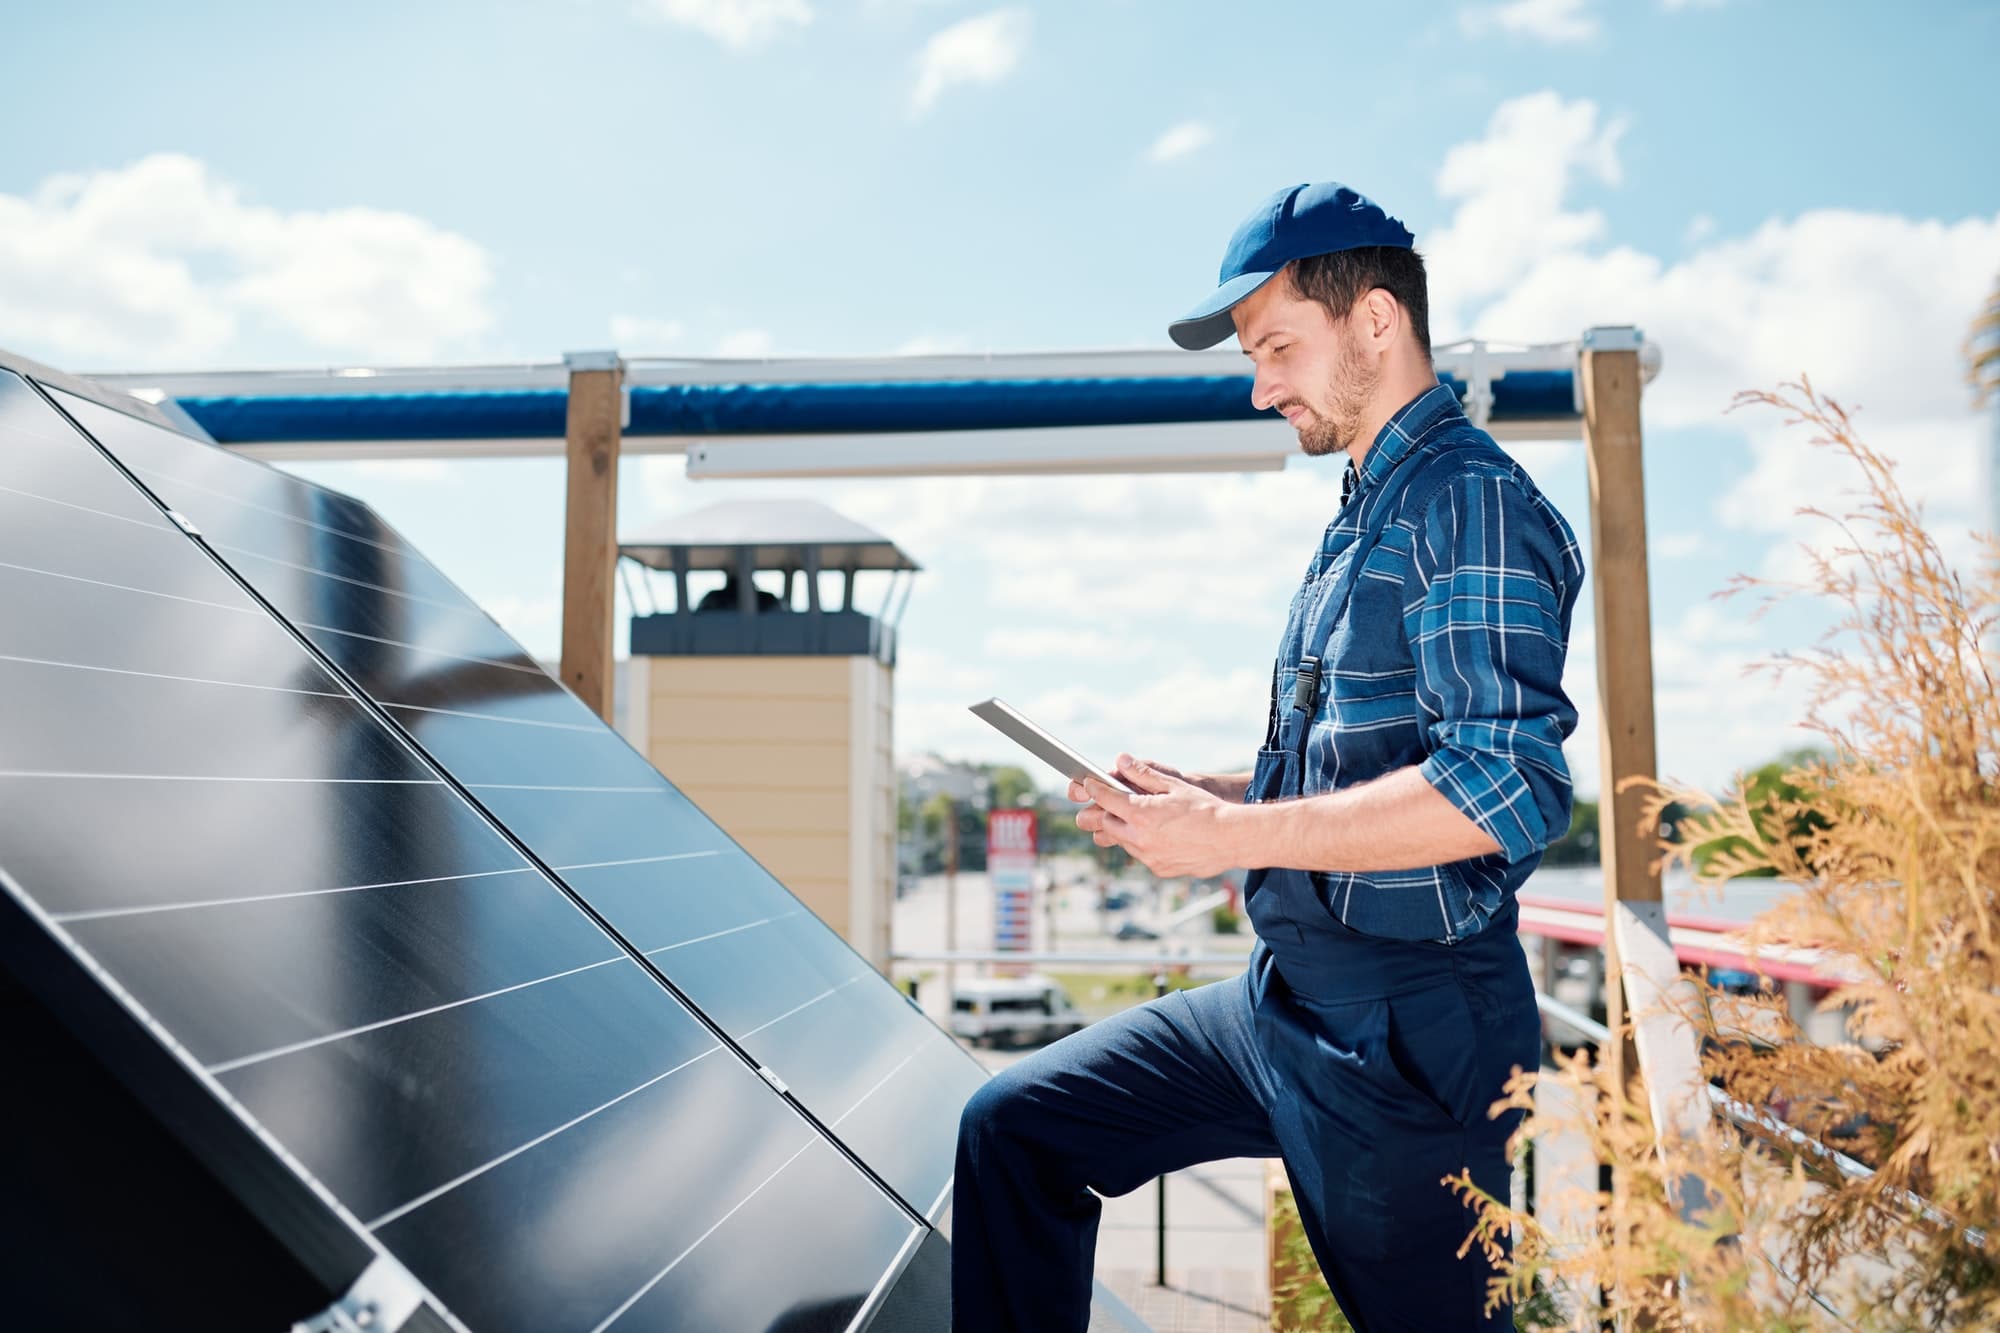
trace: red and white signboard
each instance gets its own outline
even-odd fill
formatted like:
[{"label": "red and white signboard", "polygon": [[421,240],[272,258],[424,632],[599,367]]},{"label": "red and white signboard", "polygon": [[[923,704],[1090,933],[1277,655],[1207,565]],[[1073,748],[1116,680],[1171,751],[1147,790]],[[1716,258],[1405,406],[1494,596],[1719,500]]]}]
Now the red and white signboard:
[{"label": "red and white signboard", "polygon": [[[988,822],[987,868],[994,901],[994,950],[999,951],[1027,952],[1033,949],[1035,871],[1037,863],[1037,813],[1031,809],[1008,809],[991,811]],[[1012,965],[995,968],[1000,973],[1024,971],[1024,967]]]}]

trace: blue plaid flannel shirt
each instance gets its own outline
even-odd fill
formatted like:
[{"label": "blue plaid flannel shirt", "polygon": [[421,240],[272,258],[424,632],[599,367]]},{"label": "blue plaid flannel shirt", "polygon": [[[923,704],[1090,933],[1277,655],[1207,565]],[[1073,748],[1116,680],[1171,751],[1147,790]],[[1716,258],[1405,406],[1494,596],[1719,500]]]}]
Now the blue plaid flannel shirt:
[{"label": "blue plaid flannel shirt", "polygon": [[[1318,655],[1326,681],[1306,744],[1302,795],[1347,788],[1410,765],[1500,846],[1495,854],[1412,871],[1314,874],[1317,893],[1329,910],[1355,930],[1397,938],[1453,941],[1477,932],[1500,911],[1539,862],[1543,848],[1567,832],[1573,791],[1562,747],[1578,717],[1561,684],[1569,631],[1583,573],[1580,548],[1569,526],[1517,463],[1465,418],[1450,387],[1440,382],[1403,407],[1382,428],[1359,470],[1349,461],[1341,505],[1307,574],[1279,652],[1279,698],[1289,698],[1303,653]],[[1304,643],[1299,605],[1316,579],[1336,577],[1382,503],[1399,506],[1364,563],[1347,608],[1318,649]],[[1408,488],[1383,485],[1393,470],[1447,443],[1471,437],[1479,443],[1422,513]]]}]

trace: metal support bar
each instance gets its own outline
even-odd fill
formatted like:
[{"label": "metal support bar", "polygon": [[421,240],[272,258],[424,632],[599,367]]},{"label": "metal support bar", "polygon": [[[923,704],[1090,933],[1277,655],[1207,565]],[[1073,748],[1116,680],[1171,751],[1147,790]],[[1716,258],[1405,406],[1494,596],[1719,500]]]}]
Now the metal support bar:
[{"label": "metal support bar", "polygon": [[291,1333],[395,1333],[417,1312],[425,1296],[422,1288],[405,1268],[386,1256],[379,1256],[366,1268],[339,1300],[319,1313],[293,1324]]}]

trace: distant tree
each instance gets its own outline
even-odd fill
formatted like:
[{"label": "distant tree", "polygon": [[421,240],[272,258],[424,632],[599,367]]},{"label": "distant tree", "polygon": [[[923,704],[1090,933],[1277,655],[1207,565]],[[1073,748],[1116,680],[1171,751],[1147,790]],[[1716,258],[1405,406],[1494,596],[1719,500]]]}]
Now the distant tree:
[{"label": "distant tree", "polygon": [[1599,864],[1600,857],[1599,806],[1596,801],[1573,800],[1569,827],[1564,836],[1546,848],[1541,864],[1545,866],[1579,866]]},{"label": "distant tree", "polygon": [[920,809],[920,835],[927,840],[942,840],[953,804],[951,798],[943,793],[937,793],[930,797]]},{"label": "distant tree", "polygon": [[[1816,747],[1803,747],[1786,753],[1743,775],[1724,801],[1731,806],[1741,802],[1764,824],[1774,820],[1782,829],[1782,835],[1802,856],[1813,834],[1828,827],[1826,817],[1813,807],[1812,793],[1792,779],[1801,767],[1827,757],[1824,751]],[[1691,853],[1696,873],[1704,873],[1720,858],[1739,855],[1751,849],[1746,839],[1732,836],[1696,844]],[[1775,877],[1780,872],[1769,865],[1745,871],[1742,877]],[[1770,830],[1774,838],[1781,831],[1776,826]]]},{"label": "distant tree", "polygon": [[1016,766],[993,766],[988,771],[992,809],[1010,809],[1030,804],[1039,793],[1033,780],[1025,770]]}]

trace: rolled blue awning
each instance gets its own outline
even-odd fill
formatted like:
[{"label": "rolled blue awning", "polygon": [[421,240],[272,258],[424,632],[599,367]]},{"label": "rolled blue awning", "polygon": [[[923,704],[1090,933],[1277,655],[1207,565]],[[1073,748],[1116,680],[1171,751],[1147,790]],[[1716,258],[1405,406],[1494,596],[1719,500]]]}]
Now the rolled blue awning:
[{"label": "rolled blue awning", "polygon": [[[627,436],[839,435],[1247,421],[1276,415],[1251,409],[1249,375],[1011,379],[716,383],[632,386]],[[190,396],[174,400],[219,443],[499,440],[562,437],[565,428],[566,390],[552,389]],[[1492,423],[1576,419],[1573,370],[1514,370],[1492,381]],[[1463,400],[1466,384],[1454,375],[1441,376]]]}]

